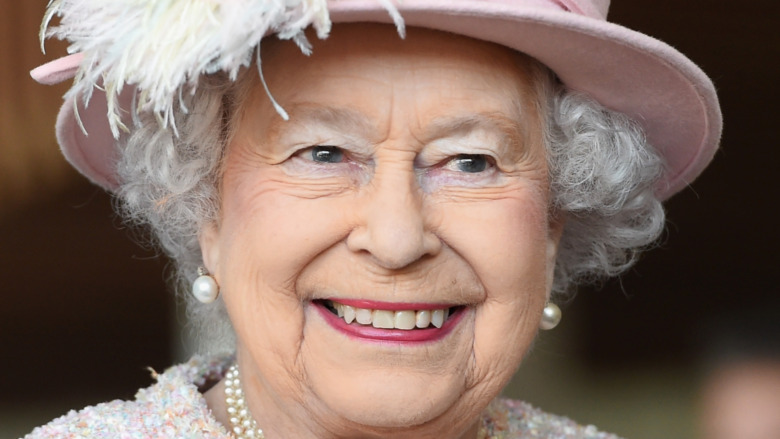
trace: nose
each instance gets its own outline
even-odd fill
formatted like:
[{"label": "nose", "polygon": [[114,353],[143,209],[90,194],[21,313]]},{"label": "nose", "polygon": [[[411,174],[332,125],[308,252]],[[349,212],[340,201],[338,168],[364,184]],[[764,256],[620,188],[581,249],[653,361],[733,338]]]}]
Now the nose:
[{"label": "nose", "polygon": [[359,205],[358,210],[360,217],[356,226],[350,233],[347,239],[347,247],[354,252],[365,252],[370,254],[375,263],[384,268],[395,270],[408,266],[426,256],[436,255],[440,250],[442,245],[440,240],[428,225],[431,219],[426,217],[426,212],[423,205],[423,194],[419,187],[413,166],[408,169],[377,169],[371,181],[362,192],[358,201]]}]

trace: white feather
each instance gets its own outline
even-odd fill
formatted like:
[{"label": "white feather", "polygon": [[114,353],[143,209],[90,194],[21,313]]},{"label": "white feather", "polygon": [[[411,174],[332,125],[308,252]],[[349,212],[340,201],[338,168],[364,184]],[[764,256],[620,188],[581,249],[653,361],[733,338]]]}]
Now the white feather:
[{"label": "white feather", "polygon": [[[293,40],[305,54],[312,49],[303,32],[311,24],[319,38],[326,38],[331,27],[326,0],[50,0],[41,30],[41,37],[55,37],[70,41],[69,52],[85,54],[71,89],[66,96],[79,96],[86,105],[95,87],[103,87],[107,96],[109,122],[114,136],[127,129],[123,124],[117,97],[128,83],[136,86],[139,92],[135,99],[135,111],[154,111],[163,126],[173,126],[172,105],[186,93],[193,93],[201,75],[223,71],[235,78],[240,68],[249,65],[261,39],[269,33],[275,33],[280,38]],[[391,14],[402,36],[404,22],[390,0],[378,0]],[[47,30],[48,23],[56,15],[61,17],[60,25]],[[277,111],[284,115],[284,110],[276,104]]]}]

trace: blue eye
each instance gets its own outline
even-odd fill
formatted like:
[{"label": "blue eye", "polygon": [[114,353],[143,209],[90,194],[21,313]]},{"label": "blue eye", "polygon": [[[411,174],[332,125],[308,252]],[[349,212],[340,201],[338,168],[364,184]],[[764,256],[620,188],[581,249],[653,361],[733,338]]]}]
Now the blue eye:
[{"label": "blue eye", "polygon": [[311,148],[310,152],[312,161],[323,163],[338,163],[342,162],[343,158],[343,152],[340,148],[333,146],[322,145],[318,145]]},{"label": "blue eye", "polygon": [[452,160],[452,161],[458,171],[469,173],[477,173],[485,171],[488,166],[488,161],[485,155],[460,154]]}]

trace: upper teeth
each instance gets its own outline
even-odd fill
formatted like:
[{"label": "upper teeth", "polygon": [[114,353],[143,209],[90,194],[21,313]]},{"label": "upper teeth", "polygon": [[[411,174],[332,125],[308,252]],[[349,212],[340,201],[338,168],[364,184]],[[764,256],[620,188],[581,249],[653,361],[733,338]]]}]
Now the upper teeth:
[{"label": "upper teeth", "polygon": [[431,324],[437,328],[441,328],[444,322],[449,317],[449,308],[445,308],[433,310],[401,310],[397,311],[385,310],[378,310],[359,308],[335,302],[330,302],[336,310],[339,317],[344,319],[347,324],[355,322],[364,325],[370,325],[376,328],[389,329],[397,329],[410,330],[415,328],[426,328]]}]

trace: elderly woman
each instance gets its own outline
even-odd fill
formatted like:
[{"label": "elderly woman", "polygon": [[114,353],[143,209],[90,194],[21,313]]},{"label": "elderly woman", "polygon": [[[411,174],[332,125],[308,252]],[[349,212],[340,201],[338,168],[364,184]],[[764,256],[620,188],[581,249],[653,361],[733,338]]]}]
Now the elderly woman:
[{"label": "elderly woman", "polygon": [[134,402],[117,401],[73,412],[33,431],[28,438],[78,437],[343,438],[614,438],[515,401],[496,399],[532,344],[539,328],[551,329],[561,317],[553,301],[577,283],[620,272],[659,234],[664,218],[661,201],[689,183],[712,158],[721,129],[718,105],[711,83],[689,60],[659,41],[606,22],[607,0],[443,1],[286,1],[131,1],[63,0],[51,2],[47,16],[61,15],[61,22],[46,33],[70,40],[74,54],[32,72],[41,83],[76,78],[58,119],[58,135],[66,157],[87,177],[115,193],[131,222],[150,225],[160,245],[175,261],[190,300],[190,313],[211,349],[235,351],[229,357],[197,357],[156,377],[159,383],[138,393]]}]

